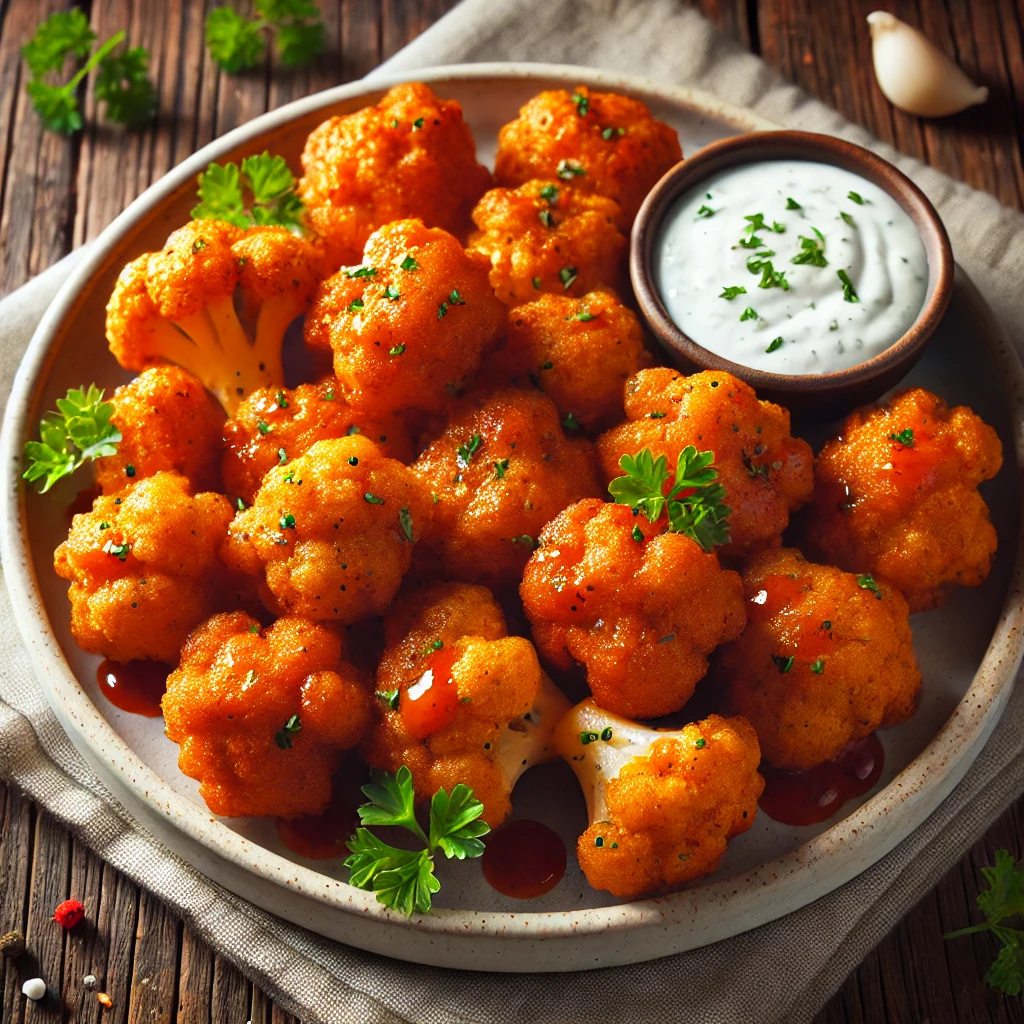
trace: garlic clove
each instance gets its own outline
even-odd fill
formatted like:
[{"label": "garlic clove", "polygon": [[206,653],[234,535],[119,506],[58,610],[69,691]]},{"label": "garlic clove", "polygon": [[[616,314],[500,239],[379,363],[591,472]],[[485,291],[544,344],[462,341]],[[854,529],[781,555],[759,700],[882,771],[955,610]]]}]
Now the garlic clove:
[{"label": "garlic clove", "polygon": [[874,11],[867,18],[871,33],[874,69],[879,86],[886,98],[899,109],[921,117],[941,117],[956,113],[973,105],[985,102],[989,89],[976,85],[954,62],[919,31],[886,12]]}]

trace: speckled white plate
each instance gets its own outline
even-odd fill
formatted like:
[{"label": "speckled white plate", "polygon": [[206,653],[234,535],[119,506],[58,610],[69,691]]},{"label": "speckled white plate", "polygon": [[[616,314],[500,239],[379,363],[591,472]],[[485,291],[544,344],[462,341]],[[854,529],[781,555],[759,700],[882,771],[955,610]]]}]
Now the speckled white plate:
[{"label": "speckled white plate", "polygon": [[[268,822],[216,819],[204,807],[194,783],[176,771],[176,749],[163,735],[161,721],[122,714],[99,695],[95,681],[96,658],[83,654],[71,640],[65,586],[52,572],[52,550],[67,532],[65,509],[81,482],[62,484],[47,498],[27,493],[19,478],[21,445],[37,428],[38,419],[68,387],[94,380],[108,389],[127,379],[105,350],[102,313],[120,266],[141,252],[160,248],[169,231],[188,219],[196,174],[208,164],[269,148],[296,163],[307,132],[329,114],[349,112],[375,100],[396,80],[381,79],[324,92],[264,115],[205,147],[144,193],[103,234],[49,307],[21,365],[6,415],[2,444],[2,562],[20,630],[29,647],[41,685],[74,743],[115,795],[171,848],[224,886],[285,918],[356,946],[413,961],[478,970],[543,971],[592,968],[649,959],[723,939],[802,907],[860,873],[913,831],[954,787],[978,753],[1006,704],[1021,656],[1022,592],[1019,560],[1022,368],[978,293],[961,276],[947,320],[909,381],[930,387],[952,403],[966,402],[1000,430],[1007,464],[985,490],[1001,542],[994,571],[983,588],[958,593],[944,609],[914,618],[915,647],[925,679],[921,707],[911,722],[883,734],[887,765],[880,783],[861,805],[846,804],[843,819],[808,828],[784,827],[760,814],[752,830],[733,841],[718,873],[699,885],[664,898],[621,904],[589,889],[571,857],[567,876],[549,895],[524,904],[504,897],[486,886],[477,862],[441,869],[443,887],[432,914],[407,920],[389,914],[367,893],[348,887],[340,862],[302,861],[287,853]],[[431,69],[419,75],[441,95],[461,101],[485,161],[493,155],[497,130],[527,98],[544,88],[571,88],[581,82],[636,95],[679,131],[686,155],[715,138],[771,126],[753,115],[684,89],[578,67],[492,64]],[[584,825],[584,806],[567,767],[555,763],[528,772],[514,794],[518,816],[544,820],[563,836],[570,850]]]}]

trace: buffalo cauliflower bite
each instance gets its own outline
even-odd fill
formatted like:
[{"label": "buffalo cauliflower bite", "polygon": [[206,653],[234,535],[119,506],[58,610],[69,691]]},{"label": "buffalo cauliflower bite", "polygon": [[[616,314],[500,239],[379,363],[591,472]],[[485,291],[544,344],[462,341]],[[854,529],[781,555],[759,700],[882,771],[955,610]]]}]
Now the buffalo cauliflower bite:
[{"label": "buffalo cauliflower bite", "polygon": [[115,454],[97,459],[95,463],[96,482],[102,492],[109,493],[120,490],[131,483],[161,471],[174,471],[186,477],[195,491],[219,490],[219,449],[224,415],[198,378],[172,364],[149,367],[128,384],[117,388],[110,401],[114,408],[111,420],[122,435]]},{"label": "buffalo cauliflower bite", "polygon": [[581,85],[573,95],[563,90],[542,92],[521,108],[519,118],[500,129],[494,174],[499,185],[517,186],[532,179],[559,179],[570,183],[576,189],[609,197],[621,206],[620,225],[628,230],[646,194],[664,173],[683,158],[676,131],[652,117],[644,103],[617,94],[593,92]]},{"label": "buffalo cauliflower bite", "polygon": [[342,398],[335,380],[331,378],[316,384],[302,384],[293,389],[259,389],[242,402],[232,419],[224,425],[222,471],[226,492],[250,503],[269,469],[304,454],[316,441],[360,434],[377,444],[388,457],[405,463],[412,459],[412,446],[404,423],[392,416],[386,424],[358,415]]},{"label": "buffalo cauliflower bite", "polygon": [[626,381],[653,361],[643,344],[642,328],[635,314],[610,290],[600,289],[578,299],[547,294],[509,311],[506,343],[485,360],[482,381],[537,385],[555,404],[561,417],[577,423],[591,435],[623,420],[623,392]]},{"label": "buffalo cauliflower bite", "polygon": [[387,456],[371,441],[359,435],[319,441],[300,457],[272,469],[265,477],[250,508],[236,513],[221,553],[226,564],[236,572],[262,579],[261,593],[267,606],[276,612],[349,623],[381,613],[394,596],[410,564],[413,544],[429,523],[432,508],[429,493],[411,470]]},{"label": "buffalo cauliflower bite", "polygon": [[411,217],[458,234],[466,230],[473,205],[491,184],[490,172],[476,161],[474,141],[457,102],[439,99],[425,84],[411,83],[393,87],[377,105],[325,121],[309,135],[302,157],[304,175],[297,190],[306,204],[309,223],[327,243],[338,264],[355,262],[368,236],[383,224]]},{"label": "buffalo cauliflower bite", "polygon": [[715,677],[728,687],[728,704],[734,712],[744,715],[756,730],[765,759],[778,768],[804,770],[836,757],[845,745],[883,727],[899,724],[913,713],[921,679],[914,656],[906,602],[899,592],[867,575],[855,576],[832,566],[809,564],[797,550],[783,548],[761,552],[750,561],[743,575],[749,623],[742,636],[716,659]]},{"label": "buffalo cauliflower bite", "polygon": [[488,284],[486,257],[466,250],[448,231],[426,228],[420,220],[407,220],[388,224],[374,233],[366,243],[362,266],[345,268],[322,286],[306,324],[306,341],[314,347],[328,341],[334,352],[334,368],[344,398],[361,413],[383,420],[404,409],[441,412],[463,388],[504,325],[505,311]]},{"label": "buffalo cauliflower bite", "polygon": [[825,443],[815,467],[816,493],[808,531],[809,547],[828,561],[852,572],[870,572],[901,590],[913,612],[941,606],[953,586],[978,586],[987,578],[998,540],[985,502],[977,490],[979,483],[996,475],[1002,463],[1002,447],[996,432],[964,405],[950,409],[941,399],[923,389],[910,389],[880,407],[865,407],[850,414],[837,437]]},{"label": "buffalo cauliflower bite", "polygon": [[517,585],[540,529],[562,509],[581,498],[599,493],[592,446],[586,439],[568,439],[562,431],[556,406],[539,392],[509,388],[465,397],[453,410],[445,432],[428,446],[412,467],[434,498],[433,521],[425,530],[417,557],[425,567],[432,558],[439,560],[447,576],[499,586]]},{"label": "buffalo cauliflower bite", "polygon": [[332,777],[343,751],[356,746],[370,722],[372,697],[356,669],[342,659],[342,644],[336,633],[322,624],[298,617],[282,617],[265,629],[243,611],[212,616],[188,637],[178,667],[168,678],[162,705],[167,736],[180,746],[178,768],[200,782],[200,793],[213,813],[218,815],[291,818],[322,813],[331,800]]},{"label": "buffalo cauliflower bite", "polygon": [[282,347],[284,334],[291,322],[304,313],[324,272],[324,257],[318,246],[278,227],[253,227],[244,231],[222,221],[194,220],[171,234],[163,251],[140,255],[122,270],[107,306],[106,334],[112,354],[123,367],[138,372],[153,364],[171,361],[196,375],[231,415],[244,397],[259,387],[279,387],[283,384]]},{"label": "buffalo cauliflower bite", "polygon": [[590,825],[577,842],[578,861],[590,885],[625,900],[672,888],[715,871],[729,840],[751,828],[765,783],[758,773],[760,754],[756,733],[743,717],[725,718],[715,715],[677,730],[654,730],[604,710],[589,699],[567,713],[556,728],[555,743],[559,753],[575,771],[586,798]]},{"label": "buffalo cauliflower bite", "polygon": [[743,556],[764,547],[777,545],[793,511],[810,500],[813,490],[813,454],[806,441],[791,436],[789,410],[757,398],[753,388],[722,371],[704,371],[687,377],[668,367],[643,369],[625,384],[626,421],[597,439],[598,452],[606,477],[610,480],[621,474],[620,459],[648,447],[655,457],[665,455],[672,466],[682,450],[691,444],[699,451],[712,449],[731,513],[729,521],[732,542],[721,551],[728,556]]},{"label": "buffalo cauliflower bite", "polygon": [[556,756],[550,744],[553,729],[569,703],[542,671],[532,644],[526,639],[508,636],[502,612],[486,588],[457,583],[444,583],[403,594],[385,616],[386,647],[377,672],[377,694],[382,712],[365,743],[362,751],[369,764],[395,772],[403,763],[410,769],[418,798],[429,798],[442,786],[449,790],[459,782],[469,786],[485,808],[482,818],[495,828],[511,813],[510,796],[518,778],[531,766]]},{"label": "buffalo cauliflower bite", "polygon": [[717,557],[683,534],[667,532],[625,506],[590,498],[566,509],[542,530],[538,547],[526,567],[520,592],[539,652],[550,664],[563,670],[582,663],[595,700],[601,707],[630,717],[651,718],[677,711],[689,700],[708,667],[707,657],[720,643],[737,638],[745,623],[742,583],[737,573],[721,568]]},{"label": "buffalo cauliflower bite", "polygon": [[541,291],[578,297],[601,285],[621,288],[628,241],[616,226],[620,208],[613,200],[578,190],[555,180],[533,180],[515,189],[493,189],[485,194],[472,214],[478,231],[470,237],[470,248],[485,254],[491,261],[490,282],[499,299],[512,307],[532,300]]},{"label": "buffalo cauliflower bite", "polygon": [[173,472],[160,471],[119,493],[97,496],[90,512],[74,516],[68,539],[57,548],[53,557],[56,574],[72,582],[68,592],[72,608],[71,631],[80,648],[122,662],[145,659],[175,663],[187,633],[213,611],[213,602],[224,572],[217,555],[233,513],[225,497],[211,493],[192,494],[188,480]]}]

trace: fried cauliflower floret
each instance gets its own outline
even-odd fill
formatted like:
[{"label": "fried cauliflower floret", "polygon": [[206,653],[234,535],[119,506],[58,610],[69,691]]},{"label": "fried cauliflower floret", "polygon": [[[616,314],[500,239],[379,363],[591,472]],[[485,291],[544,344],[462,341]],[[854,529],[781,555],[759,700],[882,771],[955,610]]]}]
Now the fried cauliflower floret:
[{"label": "fried cauliflower floret", "polygon": [[591,435],[623,420],[623,392],[626,381],[653,361],[643,345],[642,329],[636,316],[611,290],[599,289],[576,299],[548,294],[509,311],[506,343],[485,360],[481,381],[488,383],[513,383],[524,386],[534,383],[554,402],[562,419],[577,423]]},{"label": "fried cauliflower floret", "polygon": [[465,232],[473,205],[491,184],[490,172],[476,161],[474,141],[457,102],[439,99],[425,84],[413,83],[393,87],[377,105],[325,121],[309,135],[302,157],[304,175],[297,188],[307,207],[307,215],[314,230],[326,241],[339,264],[355,262],[369,234],[385,223],[412,217],[457,234]]},{"label": "fried cauliflower floret", "polygon": [[520,593],[538,650],[555,668],[570,669],[575,662],[583,665],[596,703],[612,712],[638,718],[657,717],[682,709],[708,668],[707,656],[721,643],[737,638],[745,623],[741,580],[736,572],[721,569],[717,557],[683,534],[666,532],[626,506],[588,499],[569,507],[546,526],[524,573]]},{"label": "fried cauliflower floret", "polygon": [[577,775],[587,801],[590,826],[578,839],[577,858],[590,885],[626,900],[671,888],[715,871],[729,840],[751,828],[764,782],[758,772],[760,753],[756,733],[743,717],[725,718],[715,715],[677,730],[655,730],[604,710],[588,699],[563,716],[555,732],[555,746]]},{"label": "fried cauliflower floret", "polygon": [[224,414],[206,391],[201,381],[190,373],[171,364],[149,367],[128,384],[117,388],[110,400],[115,409],[110,419],[122,435],[115,454],[98,459],[95,463],[96,482],[103,493],[119,491],[132,482],[162,471],[173,471],[186,477],[195,491],[220,489],[219,449]]},{"label": "fried cauliflower floret", "polygon": [[811,549],[824,559],[852,572],[870,572],[901,590],[913,612],[941,606],[954,586],[978,586],[987,578],[998,540],[986,503],[977,490],[979,484],[995,476],[1002,463],[1002,447],[996,432],[964,405],[950,409],[940,398],[922,389],[910,389],[881,407],[865,407],[849,415],[838,436],[825,444],[815,465],[815,498],[807,535]]},{"label": "fried cauliflower floret", "polygon": [[410,564],[413,544],[429,523],[432,507],[429,493],[411,470],[387,456],[371,441],[359,435],[319,441],[300,457],[271,470],[264,478],[251,507],[236,514],[221,552],[225,563],[234,571],[259,579],[263,601],[276,612],[350,623],[381,613],[394,596]]},{"label": "fried cauliflower floret", "polygon": [[519,118],[500,129],[494,176],[500,186],[517,186],[532,179],[555,178],[571,182],[573,188],[613,198],[621,208],[621,226],[628,230],[646,194],[663,174],[683,158],[676,131],[653,118],[644,103],[617,94],[594,92],[581,85],[573,95],[563,90],[542,92],[521,108]]},{"label": "fried cauliflower floret", "polygon": [[250,503],[265,475],[273,468],[304,453],[317,441],[360,434],[377,444],[388,457],[405,463],[412,459],[412,445],[405,426],[396,416],[383,423],[357,414],[341,397],[336,381],[332,378],[316,384],[302,384],[293,389],[259,389],[242,402],[233,418],[224,425],[223,477],[226,493]]},{"label": "fried cauliflower floret", "polygon": [[495,586],[516,585],[542,526],[574,501],[599,493],[592,446],[586,439],[568,439],[562,431],[556,407],[542,394],[508,388],[466,397],[454,408],[445,432],[428,446],[412,467],[435,498],[433,522],[424,531],[419,557],[438,559],[448,576]]},{"label": "fried cauliflower floret", "polygon": [[439,789],[464,783],[484,805],[483,819],[495,828],[511,813],[511,793],[519,777],[530,767],[554,757],[550,735],[569,703],[542,671],[532,644],[521,637],[509,637],[501,610],[487,588],[457,583],[445,583],[403,594],[384,617],[386,646],[377,674],[377,694],[382,706],[380,715],[362,748],[369,764],[394,772],[403,764],[410,768],[418,799],[429,798]]},{"label": "fried cauliflower floret", "polygon": [[469,239],[470,248],[485,254],[491,261],[490,282],[498,298],[512,307],[532,300],[540,291],[579,297],[601,285],[620,288],[624,282],[624,259],[629,243],[617,226],[620,212],[615,201],[577,189],[556,180],[532,180],[515,189],[496,188],[486,193],[473,211],[473,219],[478,229]]},{"label": "fried cauliflower floret", "polygon": [[361,412],[381,420],[400,410],[443,411],[477,370],[483,354],[504,327],[505,309],[495,297],[487,279],[487,262],[484,256],[467,250],[445,230],[426,228],[419,220],[404,220],[383,226],[367,240],[361,268],[346,268],[324,285],[306,322],[306,342],[315,347],[327,339],[334,352],[334,367],[344,399]]},{"label": "fried cauliflower floret", "polygon": [[727,686],[729,708],[747,718],[756,730],[765,759],[778,768],[805,770],[836,757],[847,743],[864,737],[876,729],[898,724],[911,716],[922,679],[913,654],[907,604],[899,592],[867,575],[857,576],[834,567],[808,563],[796,549],[767,550],[753,557],[743,574],[749,624],[740,639],[724,650],[716,661],[715,676]]},{"label": "fried cauliflower floret", "polygon": [[213,813],[221,815],[290,818],[323,812],[331,800],[331,780],[342,752],[357,745],[370,721],[371,699],[367,685],[353,666],[342,660],[342,641],[326,626],[300,617],[282,617],[265,629],[244,611],[215,615],[188,636],[178,668],[169,676],[162,704],[167,736],[180,746],[178,765],[182,772],[200,782],[200,793]]},{"label": "fried cauliflower floret", "polygon": [[628,421],[597,438],[598,453],[608,481],[621,474],[619,459],[648,447],[655,456],[665,455],[672,466],[685,446],[692,445],[699,451],[712,450],[732,513],[729,521],[732,541],[721,553],[735,557],[778,544],[792,512],[810,500],[813,489],[813,455],[808,443],[790,435],[790,413],[784,408],[758,399],[753,389],[727,373],[709,370],[686,377],[670,367],[643,369],[625,384],[625,410]]},{"label": "fried cauliflower floret", "polygon": [[254,227],[244,231],[224,222],[198,219],[173,232],[160,252],[143,254],[123,268],[107,306],[106,334],[111,351],[122,366],[135,372],[163,362],[172,362],[194,374],[215,396],[230,416],[244,397],[259,387],[279,387],[283,384],[282,347],[284,334],[291,322],[304,313],[325,271],[324,256],[318,247],[280,227]]},{"label": "fried cauliflower floret", "polygon": [[175,663],[187,633],[212,612],[215,589],[224,573],[217,553],[233,514],[224,496],[211,493],[192,494],[188,480],[176,473],[161,471],[118,493],[97,496],[90,512],[74,516],[68,539],[57,548],[53,557],[56,574],[72,582],[68,592],[72,608],[71,630],[76,641],[84,650],[121,662],[145,659]]}]

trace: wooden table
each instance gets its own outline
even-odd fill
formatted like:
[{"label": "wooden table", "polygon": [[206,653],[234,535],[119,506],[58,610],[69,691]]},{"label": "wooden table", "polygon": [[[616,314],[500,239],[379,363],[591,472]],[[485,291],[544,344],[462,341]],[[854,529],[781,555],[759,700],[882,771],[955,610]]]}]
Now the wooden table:
[{"label": "wooden table", "polygon": [[[456,0],[321,0],[332,55],[312,68],[289,73],[273,65],[239,78],[219,74],[203,53],[203,0],[93,0],[84,4],[101,39],[126,26],[132,43],[150,48],[161,113],[151,129],[136,135],[92,126],[71,141],[43,131],[25,96],[19,49],[46,15],[68,5],[62,0],[0,0],[0,294],[7,293],[101,230],[138,193],[201,145],[263,111],[308,93],[360,77],[440,17]],[[76,1021],[259,1024],[293,1021],[165,910],[160,902],[105,865],[41,809],[7,787],[0,789],[0,932],[16,927],[26,931],[43,975],[66,994],[63,1012],[25,1003],[9,965],[0,974],[0,1022]],[[996,195],[1006,205],[1024,209],[1023,118],[1017,103],[1024,101],[1024,0],[901,0],[885,5],[924,30],[995,94],[988,105],[957,118],[926,124],[891,109],[874,84],[865,16],[878,0],[697,0],[714,22],[799,84],[897,147]],[[994,947],[986,937],[946,944],[941,933],[971,921],[979,870],[1000,846],[1022,856],[1024,800],[1018,802],[855,971],[821,1015],[818,1022],[931,1022],[1023,1022],[1024,999],[1005,999],[981,981]],[[87,902],[95,927],[66,936],[48,921],[56,904],[71,894]],[[91,971],[102,977],[114,1006],[103,1014],[93,999],[80,1002],[81,977]]]}]

